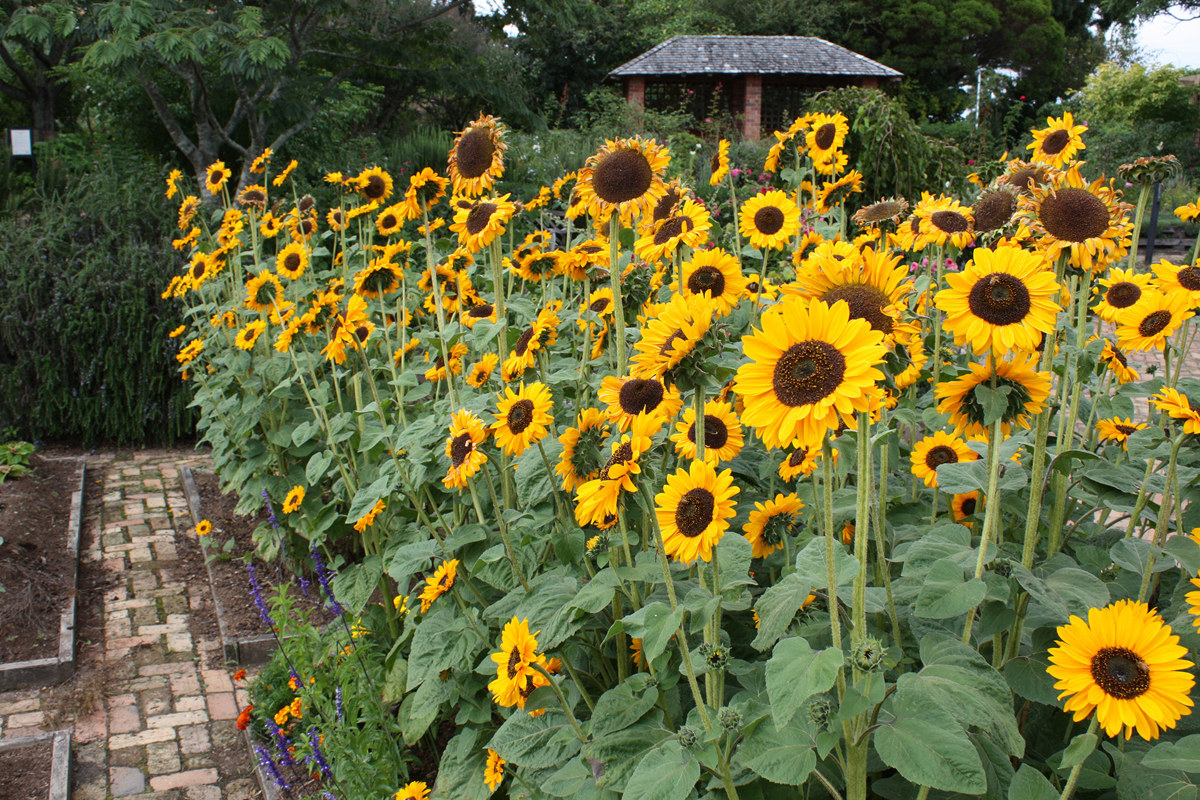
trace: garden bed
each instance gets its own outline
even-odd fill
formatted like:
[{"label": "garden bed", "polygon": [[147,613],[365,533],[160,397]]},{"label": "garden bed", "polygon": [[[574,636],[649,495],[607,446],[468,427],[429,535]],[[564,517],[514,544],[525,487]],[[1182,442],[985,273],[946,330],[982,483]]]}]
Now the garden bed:
[{"label": "garden bed", "polygon": [[73,674],[79,547],[83,508],[85,463],[75,459],[47,459],[35,455],[30,463],[35,470],[21,479],[0,485],[0,584],[6,587],[6,612],[0,621],[0,690],[35,683],[54,683]]},{"label": "garden bed", "polygon": [[70,784],[71,740],[69,731],[58,731],[29,737],[0,741],[0,775],[4,776],[3,784],[0,788],[0,800],[36,800],[43,797],[52,800],[68,800]]},{"label": "garden bed", "polygon": [[[196,471],[183,467],[183,482],[194,524],[206,519],[213,524],[213,534],[201,540],[209,582],[212,589],[218,625],[226,662],[244,665],[263,663],[269,659],[276,646],[275,637],[261,620],[250,598],[245,556],[254,552],[253,531],[266,516],[247,517],[236,513],[237,497],[221,493],[218,478],[212,472]],[[265,596],[269,595],[273,588],[276,568],[255,558],[252,562],[256,565]],[[233,539],[232,550],[222,552],[213,540],[214,535],[221,543]],[[303,606],[306,601],[302,596],[297,602]]]}]

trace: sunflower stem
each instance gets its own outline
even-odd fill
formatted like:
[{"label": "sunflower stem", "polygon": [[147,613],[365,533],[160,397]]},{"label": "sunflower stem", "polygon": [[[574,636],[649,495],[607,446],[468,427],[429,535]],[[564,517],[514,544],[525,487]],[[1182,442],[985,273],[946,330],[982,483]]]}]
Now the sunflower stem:
[{"label": "sunflower stem", "polygon": [[540,664],[535,662],[530,665],[544,676],[547,680],[550,688],[555,695],[564,711],[579,741],[583,743],[587,743],[587,737],[574,714],[555,678],[547,669]]},{"label": "sunflower stem", "polygon": [[[852,625],[850,633],[852,647],[866,638],[866,604],[865,597],[867,580],[871,521],[870,508],[873,479],[873,472],[870,466],[870,452],[871,448],[870,427],[871,422],[869,412],[859,412],[857,423],[857,447],[856,504],[854,546],[855,556],[860,564],[853,588]],[[852,672],[857,683],[863,676],[862,671],[855,665]]]},{"label": "sunflower stem", "polygon": [[[1069,775],[1066,783],[1060,796],[1059,800],[1070,800],[1073,794],[1086,758],[1074,765]],[[1095,735],[1098,728],[1098,716],[1093,715],[1092,719],[1089,725],[1086,735]]]},{"label": "sunflower stem", "polygon": [[620,281],[619,256],[620,247],[619,238],[621,227],[619,214],[614,211],[609,218],[609,275],[613,296],[613,331],[617,361],[616,366],[616,375],[623,376],[626,372],[626,332]]},{"label": "sunflower stem", "polygon": [[446,377],[448,395],[452,406],[460,405],[455,396],[455,388],[451,365],[449,346],[446,340],[444,311],[440,289],[440,283],[436,268],[428,219],[428,212],[423,210],[423,219],[425,226],[425,251],[427,268],[430,276],[431,288],[433,294],[439,335],[439,345],[441,350]]},{"label": "sunflower stem", "polygon": [[[514,573],[527,593],[531,588],[516,558],[507,530],[507,524],[504,518],[504,512],[510,506],[500,507],[489,470],[485,468],[483,472],[492,502],[493,508],[497,515],[496,520],[507,555]],[[469,485],[473,487],[473,482],[469,482]]]},{"label": "sunflower stem", "polygon": [[[988,482],[985,497],[986,506],[979,551],[973,577],[981,580],[986,562],[988,548],[1000,515],[999,477],[1000,469],[1000,446],[1003,440],[1002,424],[1003,420],[1002,415],[994,421],[990,430],[988,440]],[[964,644],[970,644],[972,630],[978,607],[972,607],[967,613],[962,640]],[[993,384],[995,380],[994,361],[993,356]]]},{"label": "sunflower stem", "polygon": [[[842,650],[841,628],[837,590],[833,520],[833,491],[832,452],[828,435],[824,435],[822,443],[823,497],[822,509],[824,521],[826,574],[827,582],[827,599],[831,623],[832,646],[838,651]],[[839,666],[837,672],[837,680],[839,699],[845,694],[846,680],[843,666]]]},{"label": "sunflower stem", "polygon": [[1136,209],[1127,265],[1127,269],[1134,270],[1137,259],[1137,252],[1146,204],[1150,195],[1152,184],[1144,183],[1141,187]]},{"label": "sunflower stem", "polygon": [[930,294],[927,306],[933,317],[934,339],[932,374],[932,385],[936,387],[939,383],[942,363],[941,345],[942,331],[942,316],[934,300],[935,296],[943,281],[944,267],[944,251],[942,246],[938,246],[936,253],[937,263],[933,271],[934,281],[929,290]]},{"label": "sunflower stem", "polygon": [[1161,547],[1166,537],[1173,506],[1172,492],[1176,482],[1178,454],[1180,447],[1188,434],[1182,433],[1173,441],[1167,467],[1167,474],[1153,541],[1154,547],[1150,549],[1136,602],[1144,603],[1148,595],[1156,561],[1155,550]]},{"label": "sunflower stem", "polygon": [[875,523],[872,528],[875,539],[875,554],[876,566],[886,591],[888,615],[891,623],[895,643],[898,647],[902,640],[902,631],[895,603],[887,555],[884,521],[888,499],[890,446],[886,444],[880,447],[879,489],[875,494]]}]

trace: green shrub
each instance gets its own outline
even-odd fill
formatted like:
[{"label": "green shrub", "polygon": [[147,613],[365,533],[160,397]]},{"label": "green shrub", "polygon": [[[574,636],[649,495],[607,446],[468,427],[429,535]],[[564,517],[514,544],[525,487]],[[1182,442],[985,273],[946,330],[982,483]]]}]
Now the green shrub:
[{"label": "green shrub", "polygon": [[64,193],[39,190],[33,210],[0,220],[0,427],[13,426],[23,437],[128,443],[177,439],[190,434],[194,425],[188,388],[178,379],[174,357],[175,341],[166,335],[181,322],[178,311],[158,296],[181,260],[161,234],[175,225],[161,200],[160,168],[101,159],[90,174],[75,178]]}]

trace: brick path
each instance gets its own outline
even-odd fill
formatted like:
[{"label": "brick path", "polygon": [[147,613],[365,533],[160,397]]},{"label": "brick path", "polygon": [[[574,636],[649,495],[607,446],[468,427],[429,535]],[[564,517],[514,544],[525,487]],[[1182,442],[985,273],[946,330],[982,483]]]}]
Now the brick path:
[{"label": "brick path", "polygon": [[186,584],[181,573],[177,545],[185,536],[195,539],[177,468],[183,464],[202,464],[205,459],[189,451],[148,450],[130,454],[89,456],[88,483],[102,480],[102,502],[86,508],[84,542],[91,542],[82,559],[101,563],[109,582],[98,599],[103,601],[104,653],[98,643],[77,646],[78,672],[72,682],[56,691],[78,695],[90,681],[100,697],[92,713],[63,715],[53,690],[26,689],[0,693],[0,738],[14,738],[57,727],[72,727],[75,765],[72,800],[105,800],[114,796],[136,800],[249,800],[260,797],[248,756],[233,722],[246,696],[221,663],[222,649],[217,636],[194,638],[189,629],[190,614],[211,602],[207,583]]}]

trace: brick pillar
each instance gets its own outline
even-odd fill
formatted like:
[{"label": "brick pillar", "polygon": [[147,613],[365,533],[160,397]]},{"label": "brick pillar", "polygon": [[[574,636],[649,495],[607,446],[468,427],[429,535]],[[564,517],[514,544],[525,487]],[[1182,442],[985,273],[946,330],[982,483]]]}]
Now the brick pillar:
[{"label": "brick pillar", "polygon": [[762,78],[758,75],[749,75],[745,78],[744,125],[743,136],[749,140],[757,140],[761,134],[762,102]]},{"label": "brick pillar", "polygon": [[642,77],[630,77],[626,82],[626,100],[630,103],[640,108],[644,107],[645,101],[645,79]]}]

